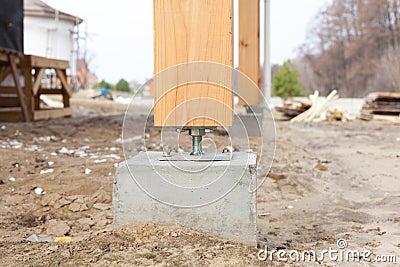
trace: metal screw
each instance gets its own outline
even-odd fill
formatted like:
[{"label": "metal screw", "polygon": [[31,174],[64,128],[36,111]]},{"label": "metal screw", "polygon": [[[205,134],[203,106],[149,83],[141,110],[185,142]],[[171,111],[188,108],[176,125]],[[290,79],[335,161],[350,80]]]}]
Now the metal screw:
[{"label": "metal screw", "polygon": [[192,152],[189,154],[195,156],[199,156],[203,155],[202,147],[201,143],[202,141],[202,137],[207,133],[209,133],[213,131],[215,127],[207,127],[209,128],[203,127],[185,127],[181,128],[177,128],[176,131],[179,133],[186,132],[184,131],[189,131],[189,135],[192,136]]},{"label": "metal screw", "polygon": [[192,153],[191,151],[190,155],[197,156],[201,156],[203,154],[202,149],[201,143],[202,139],[202,136],[198,135],[194,136],[192,136]]}]

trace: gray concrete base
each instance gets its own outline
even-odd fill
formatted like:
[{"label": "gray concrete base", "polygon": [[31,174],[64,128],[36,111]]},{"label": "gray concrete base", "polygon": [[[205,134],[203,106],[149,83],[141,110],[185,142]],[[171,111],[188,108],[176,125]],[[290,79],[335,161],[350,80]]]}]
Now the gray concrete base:
[{"label": "gray concrete base", "polygon": [[255,113],[253,114],[243,114],[235,115],[234,118],[234,122],[232,127],[230,127],[229,133],[231,137],[260,137],[262,136],[263,126],[263,113]]},{"label": "gray concrete base", "polygon": [[118,165],[116,172],[113,194],[114,228],[127,224],[135,224],[154,223],[164,225],[181,225],[205,233],[228,239],[235,240],[250,245],[256,246],[256,195],[254,191],[257,185],[255,172],[256,162],[256,155],[252,153],[233,153],[232,161],[194,162],[190,161],[174,162],[159,161],[163,153],[154,152],[142,153]]}]

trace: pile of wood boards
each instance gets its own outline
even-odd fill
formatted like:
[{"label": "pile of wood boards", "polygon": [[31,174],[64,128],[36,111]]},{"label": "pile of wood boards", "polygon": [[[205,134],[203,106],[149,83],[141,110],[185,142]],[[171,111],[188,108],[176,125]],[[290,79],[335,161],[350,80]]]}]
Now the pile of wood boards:
[{"label": "pile of wood boards", "polygon": [[310,95],[310,99],[312,103],[311,107],[306,111],[297,116],[292,119],[291,118],[291,122],[308,122],[324,120],[325,118],[323,119],[321,118],[324,113],[325,115],[328,110],[330,104],[335,100],[339,98],[338,91],[334,90],[326,97],[319,97],[319,92],[315,91],[313,95]]},{"label": "pile of wood boards", "polygon": [[361,113],[361,118],[365,120],[383,120],[387,121],[400,122],[400,93],[379,92],[375,92],[368,95],[366,99],[363,107]]},{"label": "pile of wood boards", "polygon": [[295,117],[308,110],[311,106],[310,104],[299,101],[294,101],[290,102],[285,102],[283,106],[277,107],[275,109],[286,117],[290,119]]}]

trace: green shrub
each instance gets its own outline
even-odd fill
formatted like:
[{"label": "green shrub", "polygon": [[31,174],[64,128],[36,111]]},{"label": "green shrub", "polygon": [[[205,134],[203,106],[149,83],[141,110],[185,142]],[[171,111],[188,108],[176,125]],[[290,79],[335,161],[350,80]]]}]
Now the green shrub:
[{"label": "green shrub", "polygon": [[289,60],[280,67],[278,71],[273,78],[273,82],[272,87],[274,95],[278,96],[284,99],[291,97],[298,96],[303,96],[302,90],[302,86],[299,80],[299,75],[297,70],[294,64]]}]

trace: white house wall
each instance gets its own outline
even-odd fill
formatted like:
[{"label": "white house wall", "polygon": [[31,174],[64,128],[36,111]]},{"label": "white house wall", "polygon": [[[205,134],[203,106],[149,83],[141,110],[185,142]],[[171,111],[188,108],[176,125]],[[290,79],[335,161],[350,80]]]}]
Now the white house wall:
[{"label": "white house wall", "polygon": [[74,28],[74,24],[70,22],[48,18],[28,16],[25,16],[24,21],[24,53],[57,59],[66,60],[71,62],[73,58],[74,38],[73,34]]}]

